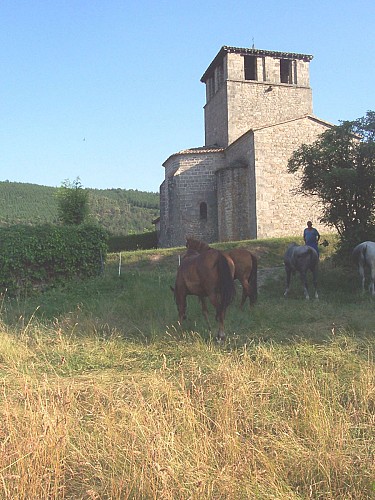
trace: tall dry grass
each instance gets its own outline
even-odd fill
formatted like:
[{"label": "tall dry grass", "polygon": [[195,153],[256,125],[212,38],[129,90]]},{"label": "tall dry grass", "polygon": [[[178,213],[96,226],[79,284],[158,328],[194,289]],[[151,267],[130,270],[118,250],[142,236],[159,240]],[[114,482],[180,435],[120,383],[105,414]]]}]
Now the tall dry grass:
[{"label": "tall dry grass", "polygon": [[[117,331],[104,338],[93,335],[74,335],[76,323],[45,327],[35,321],[19,332],[2,324],[0,335],[1,414],[0,423],[0,497],[6,499],[249,499],[298,499],[313,498],[336,499],[369,499],[375,492],[374,458],[375,446],[375,371],[371,345],[342,332],[318,346],[303,342],[281,345],[260,343],[227,350],[205,341],[193,333],[173,337],[171,333],[152,342],[124,341]],[[82,325],[81,330],[90,329],[90,325]]]}]

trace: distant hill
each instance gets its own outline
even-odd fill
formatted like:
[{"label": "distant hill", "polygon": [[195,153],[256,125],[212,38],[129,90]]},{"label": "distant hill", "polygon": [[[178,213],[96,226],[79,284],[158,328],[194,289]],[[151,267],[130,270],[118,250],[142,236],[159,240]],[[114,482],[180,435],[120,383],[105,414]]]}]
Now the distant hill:
[{"label": "distant hill", "polygon": [[[116,189],[93,189],[87,188],[89,195],[90,217],[113,234],[118,235],[141,232],[155,228],[151,222],[159,216],[159,193],[145,192],[136,190]],[[32,225],[44,223],[54,223],[58,221],[57,188],[26,183],[0,181],[0,226],[7,226],[15,224],[28,224]]]}]

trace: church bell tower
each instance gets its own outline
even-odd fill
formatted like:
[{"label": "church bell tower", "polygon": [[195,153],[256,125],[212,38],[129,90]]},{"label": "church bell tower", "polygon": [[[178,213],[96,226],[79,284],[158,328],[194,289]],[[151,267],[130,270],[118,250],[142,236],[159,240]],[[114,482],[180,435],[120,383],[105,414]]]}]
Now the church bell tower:
[{"label": "church bell tower", "polygon": [[206,103],[204,108],[205,122],[205,146],[215,146],[226,148],[242,135],[249,130],[265,127],[303,116],[312,114],[312,91],[309,84],[309,64],[313,57],[310,55],[241,48],[223,46],[200,79],[206,86]]}]

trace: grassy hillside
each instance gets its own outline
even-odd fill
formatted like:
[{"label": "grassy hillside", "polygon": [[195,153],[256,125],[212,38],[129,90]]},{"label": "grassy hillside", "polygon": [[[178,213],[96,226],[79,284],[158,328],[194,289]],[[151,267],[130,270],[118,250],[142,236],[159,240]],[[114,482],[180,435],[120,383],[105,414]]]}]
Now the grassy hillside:
[{"label": "grassy hillside", "polygon": [[[159,215],[159,195],[155,193],[149,193],[135,190],[113,189],[100,190],[96,189],[88,189],[89,193],[90,214],[93,219],[114,234],[128,234],[132,232],[141,232],[145,229],[155,229],[151,221]],[[57,203],[56,194],[57,188],[24,183],[0,182],[0,225],[51,223],[57,222]]]},{"label": "grassy hillside", "polygon": [[[188,319],[182,327],[176,321],[177,313],[170,287],[174,282],[178,258],[185,248],[123,253],[121,267],[118,255],[110,254],[103,277],[84,282],[76,282],[32,297],[11,301],[4,295],[1,307],[0,342],[1,411],[0,498],[174,499],[366,499],[374,497],[375,415],[375,303],[367,294],[361,295],[355,268],[334,266],[329,259],[332,245],[323,250],[319,281],[320,301],[304,300],[299,279],[294,278],[289,299],[283,299],[284,283],[282,256],[289,239],[241,242],[259,256],[259,300],[253,309],[239,310],[240,295],[228,311],[226,323],[227,343],[218,346],[205,324],[196,297],[188,298]],[[211,320],[215,325],[214,313],[210,308]]]}]

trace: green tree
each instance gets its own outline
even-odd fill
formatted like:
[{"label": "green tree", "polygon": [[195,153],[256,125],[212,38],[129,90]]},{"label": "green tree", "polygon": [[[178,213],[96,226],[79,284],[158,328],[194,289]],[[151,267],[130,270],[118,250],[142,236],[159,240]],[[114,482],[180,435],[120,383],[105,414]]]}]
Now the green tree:
[{"label": "green tree", "polygon": [[322,214],[321,221],[327,225],[336,228],[340,237],[341,250],[344,250],[361,241],[375,238],[375,112],[369,110],[365,116],[353,121],[342,121],[340,125],[334,126],[326,131],[311,145],[303,145],[294,152],[288,163],[288,172],[293,173],[300,172],[301,180],[298,192],[307,195],[313,195],[319,198],[322,205]]},{"label": "green tree", "polygon": [[88,201],[89,192],[83,188],[83,187],[78,176],[74,181],[65,180],[57,191],[58,207],[58,213],[59,219],[63,224],[70,225],[79,225],[86,221],[89,211],[89,199]]}]

